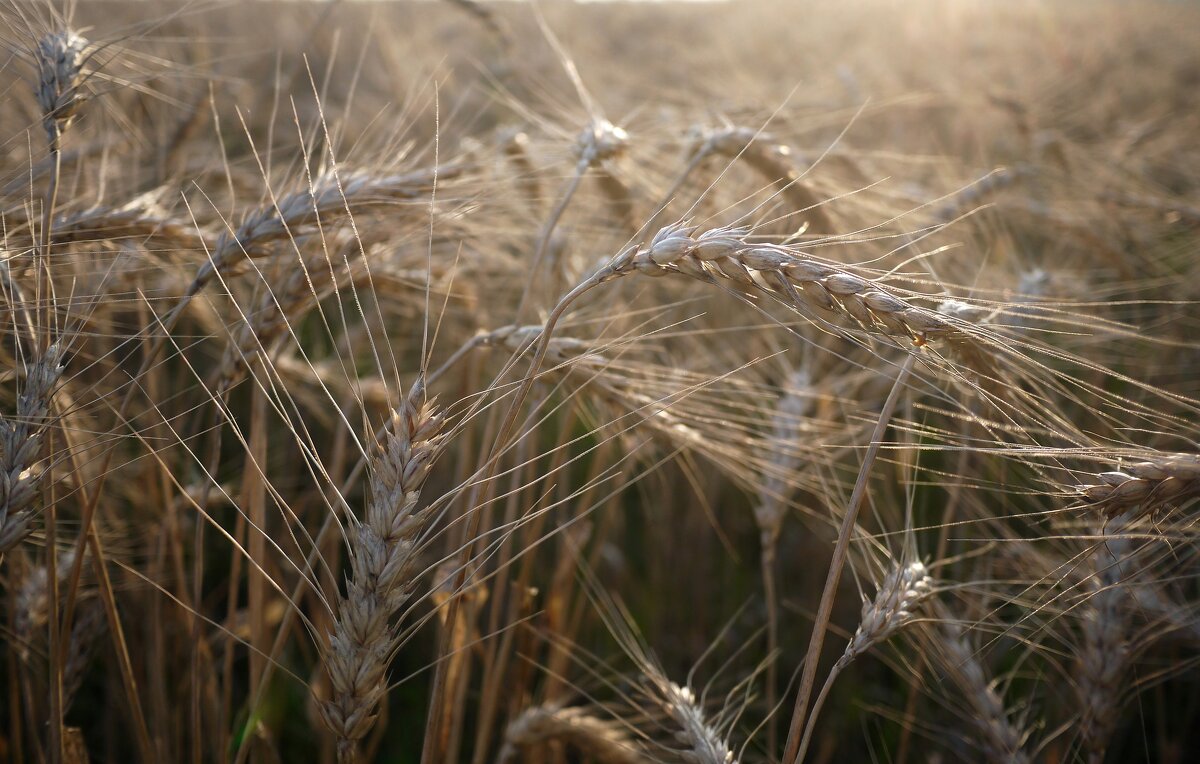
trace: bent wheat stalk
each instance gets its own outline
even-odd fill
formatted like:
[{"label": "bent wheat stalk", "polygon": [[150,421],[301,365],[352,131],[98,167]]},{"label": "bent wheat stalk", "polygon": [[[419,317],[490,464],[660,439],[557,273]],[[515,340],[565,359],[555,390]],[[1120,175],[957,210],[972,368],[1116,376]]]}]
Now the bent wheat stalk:
[{"label": "bent wheat stalk", "polygon": [[817,669],[817,665],[827,628],[831,618],[835,596],[848,551],[853,529],[865,495],[867,479],[900,396],[911,374],[916,358],[910,354],[897,374],[893,387],[883,406],[864,458],[840,528],[806,654],[798,697],[793,712],[783,760],[784,764],[799,764],[801,757],[801,734]]}]

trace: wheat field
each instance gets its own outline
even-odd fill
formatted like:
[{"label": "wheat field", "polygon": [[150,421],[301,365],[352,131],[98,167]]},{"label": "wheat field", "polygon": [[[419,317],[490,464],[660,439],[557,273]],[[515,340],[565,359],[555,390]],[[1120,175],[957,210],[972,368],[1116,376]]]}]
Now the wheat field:
[{"label": "wheat field", "polygon": [[612,4],[439,2],[142,2],[3,0],[0,132],[0,650],[0,760],[12,762],[663,763],[1189,762],[1200,750],[1200,143],[1200,7],[1193,3],[957,0]]}]

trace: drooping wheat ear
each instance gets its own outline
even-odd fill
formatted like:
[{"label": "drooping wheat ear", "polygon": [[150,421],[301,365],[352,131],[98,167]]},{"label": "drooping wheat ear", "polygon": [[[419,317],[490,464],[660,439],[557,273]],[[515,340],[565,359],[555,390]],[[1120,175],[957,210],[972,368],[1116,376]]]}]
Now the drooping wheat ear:
[{"label": "drooping wheat ear", "polygon": [[976,727],[979,747],[987,761],[1011,764],[1028,764],[1030,758],[1022,749],[1026,736],[1012,721],[1001,699],[961,624],[954,619],[946,607],[937,608],[938,623],[929,630],[929,655],[958,689],[968,706],[965,714]]},{"label": "drooping wheat ear", "polygon": [[72,626],[66,662],[63,667],[62,700],[64,714],[69,710],[82,684],[98,643],[99,638],[108,626],[103,606],[94,598],[79,602]]},{"label": "drooping wheat ear", "polygon": [[234,232],[222,232],[211,254],[211,258],[198,272],[191,291],[200,291],[216,273],[227,274],[244,260],[261,257],[272,252],[271,245],[285,239],[302,237],[314,232],[318,226],[331,227],[344,222],[349,216],[391,204],[422,199],[431,193],[435,183],[459,177],[465,168],[460,165],[448,165],[399,175],[377,176],[362,172],[327,172],[314,179],[311,188],[289,194],[251,213]]},{"label": "drooping wheat ear", "polygon": [[66,30],[49,34],[39,39],[34,52],[34,56],[38,77],[35,93],[38,104],[42,111],[43,124],[51,151],[58,152],[62,135],[76,116],[83,97],[79,90],[84,74],[83,68],[87,58],[88,40],[72,31]]},{"label": "drooping wheat ear", "polygon": [[1031,168],[1021,166],[1015,168],[997,167],[974,182],[950,196],[932,208],[929,214],[934,223],[939,225],[949,223],[1031,173]]},{"label": "drooping wheat ear", "polygon": [[629,141],[629,134],[623,129],[602,118],[596,117],[586,125],[577,138],[575,149],[579,167],[585,169],[618,156],[625,150]]},{"label": "drooping wheat ear", "polygon": [[1121,470],[1097,473],[1097,483],[1077,486],[1077,490],[1094,508],[1111,518],[1136,510],[1128,516],[1132,520],[1163,507],[1181,504],[1200,495],[1200,454],[1175,453],[1171,454],[1152,455],[1149,459],[1124,465]]},{"label": "drooping wheat ear", "polygon": [[57,243],[104,240],[139,239],[146,245],[177,250],[199,251],[205,246],[206,237],[192,224],[172,217],[159,205],[159,193],[150,192],[117,207],[98,206],[60,217],[54,223],[52,240]]},{"label": "drooping wheat ear", "polygon": [[575,169],[550,213],[542,225],[529,269],[529,277],[516,311],[515,321],[524,321],[527,307],[543,270],[546,257],[551,248],[554,232],[588,172],[594,166],[617,156],[625,149],[629,137],[626,131],[603,118],[596,116],[586,125],[577,137],[574,148],[577,159]]},{"label": "drooping wheat ear", "polygon": [[601,718],[579,707],[567,707],[551,704],[527,709],[509,723],[505,731],[504,742],[497,758],[497,764],[509,764],[520,761],[533,750],[552,742],[563,743],[577,750],[589,760],[604,764],[640,764],[647,760],[645,753],[616,721]]},{"label": "drooping wheat ear", "polygon": [[910,295],[839,265],[823,261],[793,247],[749,242],[746,229],[722,227],[700,232],[694,227],[675,224],[662,228],[646,246],[631,246],[602,266],[593,276],[593,284],[633,273],[655,276],[677,273],[710,283],[724,283],[743,290],[763,292],[815,318],[848,320],[873,335],[909,338],[917,348],[936,341],[945,343],[971,371],[988,381],[996,378],[995,346],[984,340],[981,329],[967,320],[944,312],[915,305]]},{"label": "drooping wheat ear", "polygon": [[1129,619],[1122,569],[1131,550],[1131,540],[1120,537],[1127,526],[1127,519],[1122,516],[1108,522],[1099,531],[1093,556],[1095,572],[1088,582],[1090,592],[1082,613],[1082,641],[1079,658],[1079,674],[1076,685],[1082,707],[1080,726],[1081,735],[1091,764],[1101,764],[1119,719],[1125,676],[1130,662]]},{"label": "drooping wheat ear", "polygon": [[1193,206],[1183,203],[1146,195],[1123,192],[1110,192],[1102,192],[1099,196],[1100,201],[1122,205],[1142,208],[1176,217],[1194,226],[1200,225],[1200,207]]},{"label": "drooping wheat ear", "polygon": [[355,523],[350,532],[350,571],[346,595],[339,599],[333,629],[323,653],[333,692],[332,698],[320,705],[324,722],[337,737],[339,761],[353,762],[357,743],[373,726],[377,707],[387,690],[387,669],[398,645],[398,627],[393,621],[411,593],[414,582],[419,537],[428,520],[429,508],[417,509],[420,490],[444,444],[444,419],[431,402],[423,402],[423,384],[417,383],[393,414],[389,427],[371,457],[365,520]]},{"label": "drooping wheat ear", "polygon": [[918,607],[932,592],[932,581],[923,562],[914,561],[906,565],[898,565],[889,571],[880,585],[874,599],[863,603],[859,626],[835,666],[844,667],[875,645],[886,641],[916,617]]},{"label": "drooping wheat ear", "polygon": [[34,505],[45,471],[42,449],[45,431],[51,422],[50,411],[51,397],[63,371],[60,345],[52,344],[43,356],[28,365],[24,389],[18,398],[15,417],[0,420],[0,555],[12,549],[28,535],[34,515]]},{"label": "drooping wheat ear", "polygon": [[791,148],[769,135],[748,127],[729,127],[716,129],[694,128],[692,155],[694,160],[712,155],[741,159],[776,187],[787,202],[796,212],[802,211],[811,228],[824,233],[833,233],[835,227],[821,204],[821,199],[801,180],[802,175],[795,166],[795,155]]},{"label": "drooping wheat ear", "polygon": [[511,175],[514,183],[518,186],[532,208],[536,211],[541,206],[543,194],[538,174],[530,154],[530,140],[525,132],[515,129],[510,129],[502,132],[498,137],[504,155],[515,167],[517,171]]},{"label": "drooping wheat ear", "polygon": [[277,285],[273,282],[271,273],[265,273],[262,293],[234,329],[217,374],[217,389],[226,390],[240,379],[250,359],[268,351],[318,303],[355,280],[356,276],[363,272],[362,257],[364,246],[360,238],[351,238],[332,255],[322,250],[313,255],[299,258],[294,262],[280,263],[286,269]]}]

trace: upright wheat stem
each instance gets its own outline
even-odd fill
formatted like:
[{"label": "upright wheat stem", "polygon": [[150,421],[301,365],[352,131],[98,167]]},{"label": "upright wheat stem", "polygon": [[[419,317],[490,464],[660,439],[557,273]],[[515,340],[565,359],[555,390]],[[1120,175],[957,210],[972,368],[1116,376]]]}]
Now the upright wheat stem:
[{"label": "upright wheat stem", "polygon": [[804,663],[800,688],[793,714],[783,760],[784,764],[799,764],[802,731],[826,630],[830,620],[837,589],[856,521],[866,490],[869,475],[901,393],[910,377],[915,361],[915,356],[909,355],[898,372],[891,391],[881,411],[844,516],[832,557],[824,590],[818,608]]}]

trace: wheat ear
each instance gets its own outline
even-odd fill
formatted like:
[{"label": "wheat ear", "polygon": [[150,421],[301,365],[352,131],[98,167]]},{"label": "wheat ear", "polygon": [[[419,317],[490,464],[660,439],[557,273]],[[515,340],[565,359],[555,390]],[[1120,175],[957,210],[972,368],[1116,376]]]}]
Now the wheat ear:
[{"label": "wheat ear", "polygon": [[43,36],[37,43],[34,56],[38,77],[35,93],[38,104],[42,111],[43,123],[51,153],[58,153],[62,135],[74,119],[83,98],[79,91],[84,75],[84,65],[87,59],[88,41],[73,31],[64,30]]},{"label": "wheat ear", "polygon": [[1096,571],[1089,581],[1091,591],[1084,607],[1077,688],[1083,708],[1080,728],[1090,764],[1100,764],[1119,720],[1123,681],[1129,662],[1129,621],[1122,572],[1122,567],[1131,551],[1131,541],[1121,536],[1126,526],[1126,518],[1120,517],[1101,527],[1093,556]]},{"label": "wheat ear", "polygon": [[932,581],[923,562],[915,561],[907,564],[898,564],[889,571],[880,584],[874,598],[863,603],[859,625],[844,651],[832,668],[808,715],[805,729],[795,761],[802,761],[810,743],[821,708],[835,680],[850,663],[876,645],[886,641],[915,618],[919,607],[932,592]]},{"label": "wheat ear", "polygon": [[18,398],[15,418],[0,420],[0,555],[12,549],[28,535],[34,515],[34,503],[45,473],[45,466],[42,453],[45,432],[51,422],[50,409],[51,397],[63,371],[60,347],[54,343],[43,356],[28,365],[24,389]]},{"label": "wheat ear", "polygon": [[526,709],[508,724],[503,745],[497,757],[497,764],[510,764],[523,760],[522,754],[551,742],[564,743],[581,752],[590,760],[603,764],[639,764],[647,760],[645,755],[620,725],[614,721],[600,718],[580,708],[550,704]]},{"label": "wheat ear", "polygon": [[662,228],[647,246],[631,246],[596,270],[589,283],[593,284],[635,273],[651,276],[680,274],[709,283],[720,283],[751,292],[763,292],[813,317],[850,322],[869,333],[890,338],[904,337],[918,348],[935,341],[944,343],[960,358],[966,367],[987,380],[996,379],[995,347],[984,339],[980,328],[958,316],[913,304],[911,295],[838,265],[823,261],[791,246],[752,243],[746,229],[721,227],[703,231],[677,223]]},{"label": "wheat ear", "polygon": [[417,383],[395,411],[381,441],[371,455],[366,517],[351,528],[349,549],[350,573],[345,597],[339,598],[334,626],[325,649],[324,659],[334,696],[320,706],[324,722],[337,737],[339,761],[354,762],[357,742],[374,726],[376,708],[387,691],[387,669],[398,645],[398,627],[393,621],[411,593],[414,584],[419,536],[427,525],[429,508],[417,509],[420,490],[444,444],[444,420],[432,403],[423,402],[423,385]]},{"label": "wheat ear", "polygon": [[713,155],[742,160],[776,187],[791,208],[807,216],[809,225],[818,231],[830,233],[835,227],[821,204],[821,199],[801,181],[802,175],[795,167],[795,155],[790,147],[755,129],[746,127],[731,127],[712,130],[698,129],[692,161]]},{"label": "wheat ear", "polygon": [[516,320],[521,321],[544,263],[554,231],[590,168],[616,157],[625,150],[629,137],[625,130],[600,117],[596,117],[587,124],[577,137],[574,149],[577,159],[574,173],[562,192],[557,203],[543,224],[529,269],[530,274],[516,312]]},{"label": "wheat ear", "polygon": [[677,754],[689,764],[735,764],[737,760],[734,753],[721,733],[706,720],[704,712],[691,688],[674,683],[659,674],[649,677],[661,697],[660,702],[665,713],[679,729],[675,735],[678,742],[686,747]]},{"label": "wheat ear", "polygon": [[1078,486],[1078,491],[1092,505],[1107,517],[1112,518],[1137,509],[1128,518],[1133,519],[1167,505],[1180,504],[1200,495],[1200,455],[1185,453],[1154,455],[1148,459],[1123,466],[1121,470],[1096,474],[1097,482]]},{"label": "wheat ear", "polygon": [[152,192],[138,197],[118,207],[97,206],[58,218],[55,222],[52,239],[56,243],[81,241],[112,240],[133,238],[160,248],[196,251],[203,249],[206,239],[192,224],[171,218],[157,203],[157,194]]},{"label": "wheat ear", "polygon": [[[796,445],[799,422],[811,413],[813,397],[804,393],[810,392],[811,378],[805,369],[796,369],[789,377],[785,391],[778,401],[774,412],[769,452],[765,456],[768,468],[764,470],[758,493],[758,502],[754,508],[754,517],[759,529],[761,554],[760,569],[767,612],[767,642],[769,661],[766,672],[766,703],[768,708],[775,708],[778,679],[777,657],[779,640],[779,624],[776,564],[778,543],[792,490],[790,479],[802,462]],[[767,738],[768,750],[775,750],[779,717],[773,713],[768,721]]]},{"label": "wheat ear", "polygon": [[316,178],[309,188],[289,194],[247,216],[235,231],[222,233],[209,259],[197,274],[191,292],[198,292],[215,274],[227,274],[244,260],[261,257],[269,253],[271,245],[285,239],[292,239],[309,234],[321,226],[329,227],[343,221],[354,214],[385,205],[422,199],[432,192],[434,184],[460,176],[464,168],[460,165],[448,165],[399,175],[377,176],[362,172],[327,172]]},{"label": "wheat ear", "polygon": [[1012,723],[1001,699],[960,623],[952,618],[948,610],[943,607],[936,611],[940,623],[928,633],[930,654],[958,689],[968,706],[967,716],[977,729],[980,747],[988,762],[1003,762],[1007,764],[1028,764],[1029,758],[1022,749],[1025,734]]}]

